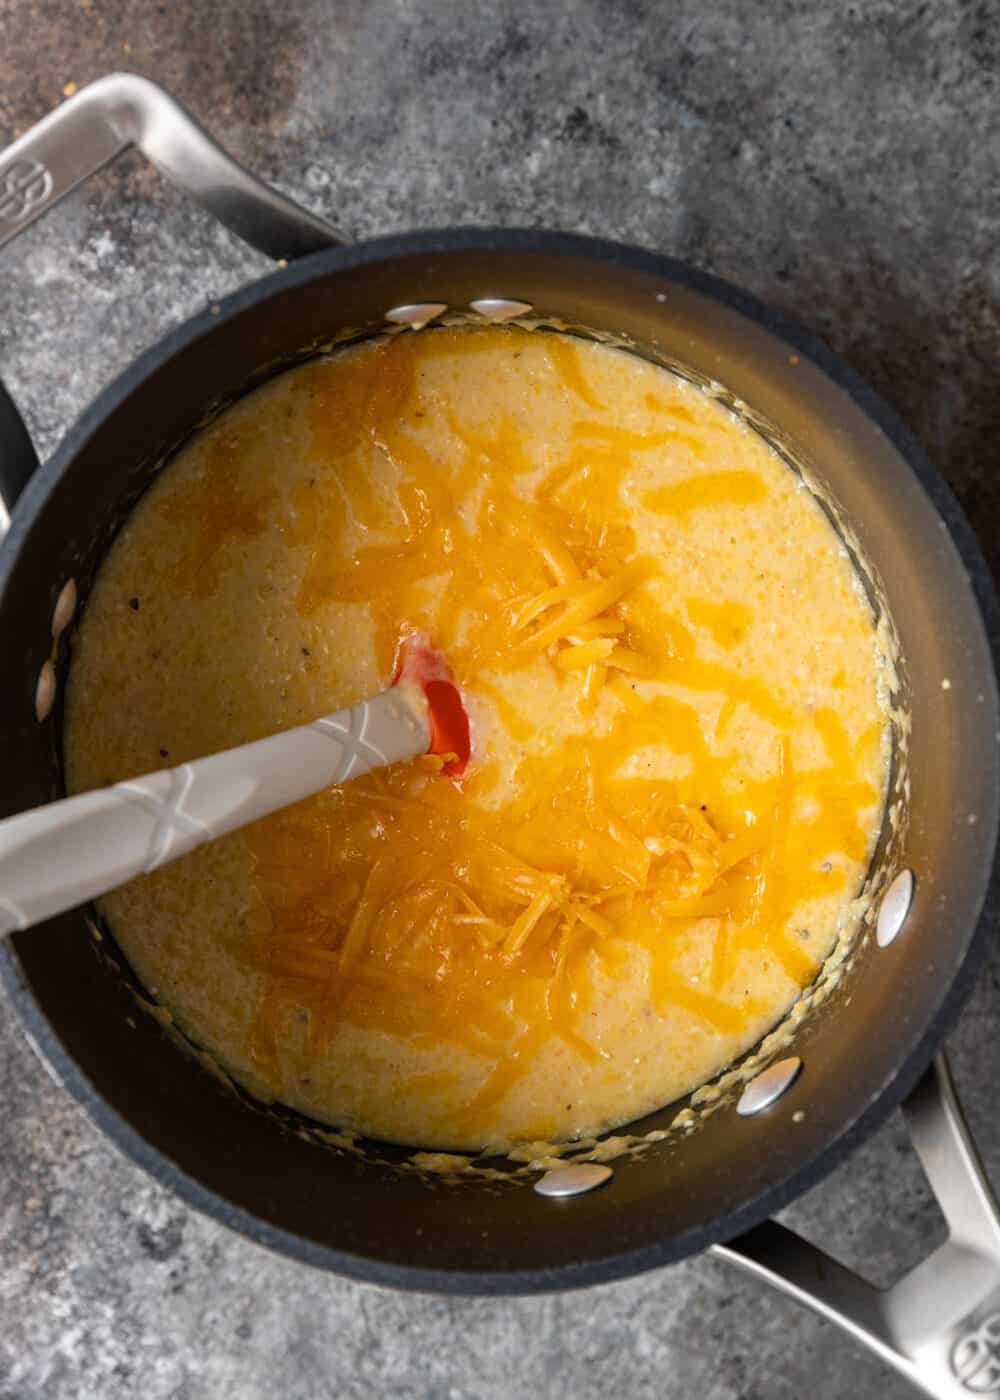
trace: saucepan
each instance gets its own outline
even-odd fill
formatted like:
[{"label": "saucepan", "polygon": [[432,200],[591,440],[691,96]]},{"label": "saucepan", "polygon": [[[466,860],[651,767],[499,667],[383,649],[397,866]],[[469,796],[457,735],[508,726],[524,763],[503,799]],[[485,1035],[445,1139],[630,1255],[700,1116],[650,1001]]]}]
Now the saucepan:
[{"label": "saucepan", "polygon": [[[598,1190],[553,1199],[540,1195],[522,1172],[442,1182],[406,1168],[403,1152],[324,1147],[295,1116],[255,1111],[180,1049],[155,1016],[143,1015],[111,934],[83,909],[11,938],[0,955],[3,977],[33,1045],[103,1130],[156,1178],[211,1216],[294,1258],[364,1280],[416,1289],[497,1294],[568,1288],[637,1273],[711,1247],[849,1329],[928,1393],[939,1397],[1000,1392],[1000,1222],[938,1050],[983,960],[997,888],[998,701],[994,654],[1000,616],[988,569],[952,494],[891,410],[821,343],[732,286],[664,257],[606,242],[540,231],[444,229],[343,246],[334,229],[243,171],[162,89],[135,75],[111,75],[81,91],[0,155],[0,243],[16,235],[78,182],[132,145],[246,240],[280,261],[278,270],[175,329],[103,392],[42,466],[11,401],[0,391],[0,485],[11,518],[0,554],[0,652],[6,661],[0,716],[4,738],[0,814],[18,812],[60,795],[60,701],[73,629],[53,640],[55,606],[72,578],[82,606],[109,540],[164,458],[216,409],[329,342],[457,313],[494,320],[518,314],[616,340],[725,391],[792,462],[805,464],[898,633],[900,723],[892,795],[893,828],[882,845],[874,906],[859,942],[750,1099],[724,1095],[693,1132],[662,1132],[678,1117],[676,1104],[631,1130],[647,1143],[613,1161],[613,1178]],[[948,1241],[889,1290],[877,1290],[768,1217],[832,1169],[900,1103],[949,1227]]]}]

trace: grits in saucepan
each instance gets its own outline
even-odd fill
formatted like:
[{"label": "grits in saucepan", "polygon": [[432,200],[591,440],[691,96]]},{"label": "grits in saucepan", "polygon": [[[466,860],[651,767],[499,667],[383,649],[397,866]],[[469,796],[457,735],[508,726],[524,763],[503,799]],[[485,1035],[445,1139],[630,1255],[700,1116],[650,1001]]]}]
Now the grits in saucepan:
[{"label": "grits in saucepan", "polygon": [[807,487],[748,425],[691,383],[621,350],[544,330],[437,327],[339,351],[284,373],[226,411],[170,461],[123,527],[99,573],[75,643],[64,736],[69,786],[74,792],[171,765],[314,719],[384,687],[403,635],[420,630],[446,651],[471,713],[474,761],[456,783],[429,757],[325,792],[107,895],[100,908],[139,978],[185,1032],[255,1096],[375,1137],[430,1148],[475,1149],[588,1135],[637,1118],[703,1082],[760,1039],[816,975],[863,880],[881,821],[889,747],[874,617],[845,549]]}]

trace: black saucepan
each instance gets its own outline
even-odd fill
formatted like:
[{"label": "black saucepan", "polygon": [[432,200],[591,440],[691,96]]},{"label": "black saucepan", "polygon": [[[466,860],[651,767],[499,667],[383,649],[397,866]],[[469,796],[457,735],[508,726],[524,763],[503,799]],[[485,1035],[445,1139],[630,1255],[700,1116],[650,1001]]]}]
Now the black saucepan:
[{"label": "black saucepan", "polygon": [[[869,929],[837,992],[799,1027],[792,1050],[805,1067],[792,1088],[763,1114],[743,1118],[728,1104],[691,1134],[618,1161],[609,1185],[567,1201],[543,1200],[525,1180],[440,1186],[397,1168],[382,1148],[376,1161],[312,1144],[227,1092],[136,1008],[111,940],[96,944],[81,910],[8,940],[0,963],[27,1030],[61,1079],[116,1142],[164,1183],[216,1218],[299,1259],[368,1280],[417,1288],[498,1293],[571,1287],[647,1269],[724,1241],[730,1255],[841,1321],[934,1394],[967,1394],[966,1377],[991,1380],[1000,1325],[988,1300],[1000,1282],[1000,1236],[942,1066],[927,1069],[977,970],[987,933],[998,825],[997,602],[984,560],[953,496],[889,409],[820,343],[732,287],[671,260],[627,247],[550,233],[450,229],[340,247],[331,228],[258,183],[226,157],[164,92],[144,80],[119,74],[88,87],[0,157],[0,242],[15,234],[86,175],[132,143],[256,246],[292,262],[172,332],[99,396],[48,462],[39,466],[13,404],[0,392],[0,481],[12,518],[0,555],[0,653],[7,660],[0,709],[5,745],[0,810],[13,813],[59,795],[59,706],[41,723],[35,716],[36,681],[52,649],[52,608],[67,578],[76,579],[83,602],[106,547],[158,464],[207,414],[344,331],[378,333],[391,309],[434,304],[461,311],[484,298],[511,298],[569,326],[626,338],[638,351],[724,385],[822,486],[877,573],[900,637],[912,734],[905,794],[906,833],[889,857],[916,875],[916,894],[898,937],[884,949]],[[822,1177],[920,1083],[909,1107],[918,1147],[942,1199],[953,1233],[932,1269],[889,1294],[877,1293],[765,1218]],[[948,1277],[951,1302],[934,1309],[930,1275]],[[60,683],[73,640],[58,647]],[[677,1105],[641,1125],[667,1124]]]}]

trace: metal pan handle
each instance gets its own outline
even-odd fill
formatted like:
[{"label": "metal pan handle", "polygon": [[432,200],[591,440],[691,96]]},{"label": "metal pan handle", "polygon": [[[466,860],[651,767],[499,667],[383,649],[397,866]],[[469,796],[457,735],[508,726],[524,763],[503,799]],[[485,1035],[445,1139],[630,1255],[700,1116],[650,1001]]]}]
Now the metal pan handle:
[{"label": "metal pan handle", "polygon": [[[230,157],[168,92],[146,78],[120,72],[99,79],[62,104],[0,154],[0,249],[79,184],[130,147],[135,147],[170,180],[188,192],[236,234],[270,257],[291,259],[344,242],[335,228],[256,178]],[[38,463],[28,433],[12,401],[0,385],[0,537],[8,524],[8,514]]]},{"label": "metal pan handle", "polygon": [[947,1241],[888,1289],[876,1288],[783,1225],[771,1220],[726,1245],[715,1247],[715,1252],[835,1323],[904,1375],[920,1391],[939,1400],[969,1400],[970,1396],[1000,1395],[1000,1215],[959,1104],[945,1055],[941,1052],[904,1105],[904,1113],[913,1144],[948,1225]]},{"label": "metal pan handle", "polygon": [[241,238],[272,258],[293,258],[344,242],[332,225],[302,208],[254,176],[229,156],[170,94],[147,78],[118,72],[95,81],[70,98],[0,154],[0,248],[76,186],[130,147],[135,147],[168,178],[189,193]]}]

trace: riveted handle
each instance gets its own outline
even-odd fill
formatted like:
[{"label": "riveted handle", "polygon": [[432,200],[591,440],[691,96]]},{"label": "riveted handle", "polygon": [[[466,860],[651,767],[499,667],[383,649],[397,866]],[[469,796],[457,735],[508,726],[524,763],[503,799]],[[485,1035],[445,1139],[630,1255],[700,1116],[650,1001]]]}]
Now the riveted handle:
[{"label": "riveted handle", "polygon": [[237,235],[271,257],[288,259],[342,243],[341,235],[326,221],[305,210],[250,173],[223,150],[177,100],[152,81],[133,74],[115,73],[93,82],[56,109],[0,154],[0,247],[20,233],[73,188],[130,147],[138,148],[165,176],[194,197]]},{"label": "riveted handle", "polygon": [[[0,249],[33,223],[78,184],[133,146],[170,180],[189,193],[237,235],[275,259],[291,259],[344,242],[331,224],[294,203],[233,160],[170,94],[147,78],[120,72],[99,79],[62,104],[0,154]],[[0,536],[5,531],[14,503],[38,463],[26,429],[12,401],[0,385]]]},{"label": "riveted handle", "polygon": [[948,1240],[891,1287],[879,1290],[779,1223],[769,1221],[727,1244],[714,1251],[846,1330],[910,1380],[918,1392],[942,1400],[967,1400],[970,1395],[1000,1395],[1000,1214],[962,1113],[945,1055],[941,1051],[903,1107],[915,1148],[950,1229]]},{"label": "riveted handle", "polygon": [[309,724],[174,768],[59,801],[0,821],[0,934],[21,930],[84,902],[280,808],[379,767],[427,752],[431,737],[426,702],[417,687],[401,685],[357,705]]}]

